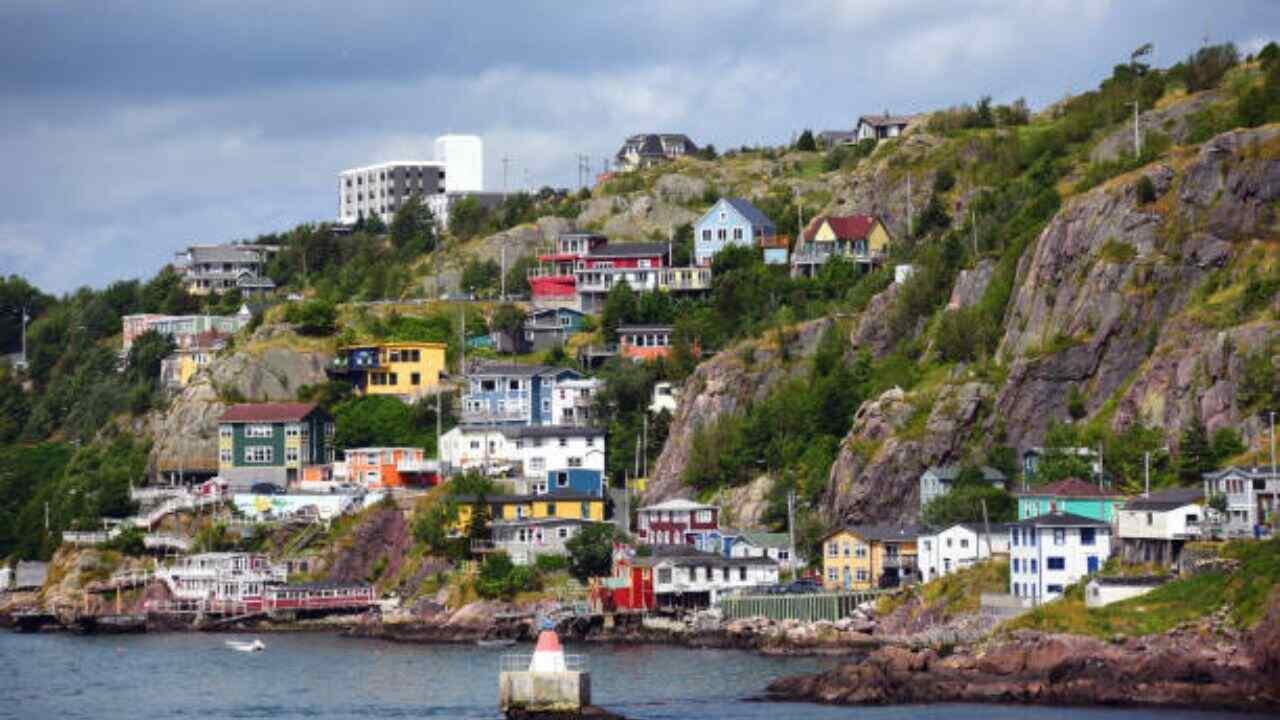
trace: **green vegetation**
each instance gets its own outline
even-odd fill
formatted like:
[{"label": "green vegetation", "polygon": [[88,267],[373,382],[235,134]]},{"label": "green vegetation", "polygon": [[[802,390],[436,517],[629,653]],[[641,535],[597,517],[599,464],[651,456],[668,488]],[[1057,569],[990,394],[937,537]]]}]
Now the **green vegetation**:
[{"label": "green vegetation", "polygon": [[907,591],[885,596],[879,600],[876,608],[877,614],[883,615],[908,605],[913,600],[919,600],[918,604],[913,608],[916,614],[926,613],[944,620],[961,615],[976,613],[979,609],[981,593],[1006,593],[1010,585],[1009,561],[997,559],[979,563],[953,572]]},{"label": "green vegetation", "polygon": [[[1010,522],[1016,519],[1017,506],[1016,499],[1008,492],[985,481],[980,470],[974,467],[966,467],[961,470],[949,492],[930,501],[922,510],[921,521],[929,527],[944,528],[960,522],[981,522],[985,519],[991,522]],[[986,507],[986,515],[982,514],[984,502]]]},{"label": "green vegetation", "polygon": [[1097,609],[1085,607],[1083,583],[1070,587],[1061,599],[1039,607],[1027,614],[1002,626],[1007,631],[1025,628],[1049,632],[1063,632],[1107,638],[1117,635],[1142,636],[1165,632],[1182,623],[1197,620],[1227,605],[1230,618],[1237,627],[1246,628],[1256,624],[1264,615],[1269,595],[1280,578],[1280,538],[1264,541],[1234,541],[1223,547],[1222,556],[1241,562],[1233,572],[1212,572],[1170,582],[1145,595]]},{"label": "green vegetation", "polygon": [[625,538],[612,523],[598,523],[585,526],[575,535],[566,542],[566,548],[569,552],[567,568],[572,576],[583,582],[592,577],[608,576],[611,572],[613,543],[624,541]]},{"label": "green vegetation", "polygon": [[[348,398],[332,408],[335,422],[335,446],[345,448],[374,447],[424,447],[428,456],[434,456],[436,445],[436,401],[434,397],[425,397],[410,405],[390,396],[365,396]],[[452,397],[440,402],[442,413],[440,432],[446,432],[458,423],[453,411]]]}]

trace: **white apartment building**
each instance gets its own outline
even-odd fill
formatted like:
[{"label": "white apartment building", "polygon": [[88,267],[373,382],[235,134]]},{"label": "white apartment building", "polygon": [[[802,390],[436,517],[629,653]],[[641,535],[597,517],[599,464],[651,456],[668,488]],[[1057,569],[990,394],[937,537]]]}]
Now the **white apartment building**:
[{"label": "white apartment building", "polygon": [[779,571],[777,561],[767,557],[727,558],[721,554],[702,552],[688,545],[655,547],[652,556],[637,557],[632,561],[636,565],[647,565],[653,569],[653,588],[656,604],[661,607],[703,607],[715,604],[724,594],[737,590],[777,584]]},{"label": "white apartment building", "polygon": [[445,165],[449,179],[448,188],[449,192],[484,192],[484,160],[483,141],[479,136],[450,134],[438,137],[434,143],[434,159]]},{"label": "white apartment building", "polygon": [[932,534],[919,536],[917,546],[919,567],[921,571],[922,581],[927,582],[975,564],[996,555],[1009,555],[1010,524],[991,524],[989,536],[981,523],[959,523]]},{"label": "white apartment building", "polygon": [[1060,597],[1065,588],[1100,570],[1111,554],[1111,526],[1107,523],[1072,514],[1055,512],[1027,519],[1009,526],[1010,546],[1010,593],[1037,605]]},{"label": "white apartment building", "polygon": [[605,432],[599,428],[562,426],[489,426],[459,425],[441,437],[441,460],[452,468],[488,472],[507,467],[528,479],[545,480],[549,470],[577,468],[605,472]]},{"label": "white apartment building", "polygon": [[344,170],[340,173],[338,182],[339,222],[350,225],[365,217],[376,215],[385,223],[390,224],[398,208],[415,193],[426,202],[429,198],[446,193],[446,166],[444,162],[431,160],[400,160]]},{"label": "white apartment building", "polygon": [[592,421],[595,398],[600,386],[600,380],[596,378],[583,378],[579,379],[567,379],[557,382],[551,392],[552,421],[560,425],[582,425]]}]

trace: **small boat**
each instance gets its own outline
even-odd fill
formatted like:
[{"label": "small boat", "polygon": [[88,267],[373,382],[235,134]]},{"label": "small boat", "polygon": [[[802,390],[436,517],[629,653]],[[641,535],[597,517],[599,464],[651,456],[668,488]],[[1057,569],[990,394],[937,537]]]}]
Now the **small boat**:
[{"label": "small boat", "polygon": [[226,641],[226,645],[231,649],[243,652],[257,652],[265,650],[265,644],[259,639],[255,639],[251,642],[235,641]]},{"label": "small boat", "polygon": [[476,641],[476,645],[480,647],[509,647],[515,644],[516,640],[508,638],[494,638],[492,639],[481,639]]}]

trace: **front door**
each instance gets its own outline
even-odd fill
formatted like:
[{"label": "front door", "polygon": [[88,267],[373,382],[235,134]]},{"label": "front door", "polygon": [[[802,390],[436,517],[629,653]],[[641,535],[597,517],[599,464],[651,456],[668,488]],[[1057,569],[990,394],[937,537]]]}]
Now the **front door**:
[{"label": "front door", "polygon": [[1088,573],[1091,574],[1098,572],[1099,568],[1099,558],[1096,556],[1088,556],[1087,561],[1087,565]]},{"label": "front door", "polygon": [[850,590],[852,583],[852,575],[851,570],[848,566],[843,569],[843,586],[845,590]]}]

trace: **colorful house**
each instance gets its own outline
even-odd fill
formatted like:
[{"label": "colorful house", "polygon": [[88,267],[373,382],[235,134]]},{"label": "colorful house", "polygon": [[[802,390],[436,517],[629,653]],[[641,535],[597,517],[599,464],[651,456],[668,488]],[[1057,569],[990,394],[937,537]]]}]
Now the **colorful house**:
[{"label": "colorful house", "polygon": [[581,311],[566,307],[552,307],[533,311],[528,316],[522,328],[524,351],[541,351],[556,346],[562,346],[575,334],[582,330],[585,316]]},{"label": "colorful house", "polygon": [[1068,513],[1108,523],[1114,522],[1118,509],[1124,507],[1127,497],[1110,493],[1097,485],[1077,478],[1066,478],[1047,485],[1015,493],[1018,500],[1018,519],[1023,520],[1050,513]]},{"label": "colorful house", "polygon": [[846,216],[817,216],[806,227],[791,257],[792,277],[814,277],[823,265],[834,257],[841,257],[857,264],[864,269],[880,265],[885,258],[891,238],[883,223],[876,216],[868,214],[857,214]]},{"label": "colorful house", "polygon": [[699,608],[712,606],[727,593],[745,589],[776,584],[778,580],[778,563],[769,557],[727,557],[723,553],[702,551],[690,545],[654,545],[650,556],[636,556],[629,561],[632,566],[649,567],[652,571],[652,603],[658,608]]},{"label": "colorful house", "polygon": [[309,403],[262,403],[232,405],[223,415],[219,423],[219,475],[231,485],[242,487],[258,483],[270,483],[281,487],[301,480],[302,469],[308,466],[334,462],[334,425],[331,417],[319,406]]},{"label": "colorful house", "polygon": [[917,539],[925,530],[915,525],[880,524],[850,526],[836,530],[822,539],[824,587],[829,590],[860,590],[893,587],[918,578]]},{"label": "colorful house", "polygon": [[648,545],[662,545],[679,544],[702,545],[709,533],[719,534],[719,508],[714,505],[700,503],[685,499],[672,499],[658,504],[640,508],[637,512],[637,522],[635,534],[640,543]]},{"label": "colorful house", "polygon": [[198,371],[211,364],[216,355],[226,346],[227,334],[209,331],[195,337],[188,346],[176,349],[174,353],[161,361],[160,374],[161,385],[169,389],[179,389],[186,386]]},{"label": "colorful house", "polygon": [[873,139],[877,141],[899,137],[903,134],[913,118],[912,116],[892,116],[887,111],[882,115],[860,116],[855,127],[855,132],[857,140]]},{"label": "colorful house", "polygon": [[672,338],[674,330],[672,326],[619,325],[617,329],[618,345],[618,354],[622,357],[641,362],[668,357],[672,350]]},{"label": "colorful house", "polygon": [[222,316],[216,315],[189,315],[177,316],[154,314],[141,314],[127,315],[122,318],[122,353],[127,354],[136,338],[144,332],[153,331],[171,338],[178,350],[196,345],[199,339],[212,332],[225,337],[234,334],[249,324],[252,319],[252,314],[246,305],[242,305],[240,311],[233,315]]},{"label": "colorful house", "polygon": [[1119,510],[1117,526],[1118,549],[1126,563],[1158,563],[1171,567],[1178,562],[1185,542],[1197,540],[1204,536],[1206,515],[1204,490],[1199,487],[1160,490],[1132,500]]},{"label": "colorful house", "polygon": [[791,235],[777,235],[777,236],[762,238],[759,243],[763,256],[764,264],[769,265],[787,266],[790,262]]},{"label": "colorful house", "polygon": [[577,263],[594,249],[607,243],[606,236],[588,233],[565,233],[558,236],[554,252],[538,256],[539,265],[529,270],[526,276],[531,290],[531,299],[537,304],[560,303],[577,304],[576,273]]},{"label": "colorful house", "polygon": [[439,342],[383,342],[342,347],[328,369],[330,375],[351,382],[357,394],[391,396],[407,401],[417,400],[438,386],[441,377],[446,371],[447,344]]},{"label": "colorful house", "polygon": [[439,484],[441,478],[439,462],[425,458],[425,449],[406,447],[371,447],[345,449],[343,462],[335,464],[335,479],[348,481],[370,489],[378,489],[396,487],[432,487]]},{"label": "colorful house", "polygon": [[605,484],[602,470],[597,469],[577,468],[562,468],[548,471],[545,481],[537,485],[533,489],[534,494],[544,494],[556,496],[569,495],[590,495],[604,497]]},{"label": "colorful house", "polygon": [[567,542],[584,529],[596,523],[588,520],[559,518],[558,517],[517,521],[495,521],[490,524],[493,550],[506,552],[515,565],[531,564],[541,555],[567,555]]},{"label": "colorful house", "polygon": [[[488,522],[510,522],[555,519],[568,520],[602,521],[606,520],[606,498],[594,495],[565,493],[556,496],[528,494],[487,496],[482,498],[489,516]],[[454,534],[465,534],[471,523],[476,497],[461,495],[456,497],[458,516],[453,528]]]},{"label": "colorful house", "polygon": [[577,261],[575,269],[579,309],[588,313],[598,313],[602,311],[608,294],[615,285],[625,282],[636,292],[652,292],[660,289],[662,275],[661,270],[669,264],[669,245],[665,243],[631,242],[619,243],[609,242],[597,246]]},{"label": "colorful house", "polygon": [[500,425],[458,425],[441,437],[441,458],[450,469],[477,470],[495,475],[500,474],[512,475],[532,481],[546,481],[548,471],[567,469],[587,469],[603,473],[605,466],[605,434],[602,429],[586,426],[504,424]]},{"label": "colorful house", "polygon": [[729,246],[754,247],[765,239],[776,236],[776,226],[763,212],[745,198],[720,198],[694,225],[694,260],[696,265],[709,265],[714,255]]},{"label": "colorful house", "polygon": [[[593,398],[597,381],[585,378],[584,374],[572,369],[554,366],[511,364],[489,364],[474,369],[467,375],[467,390],[461,398],[463,423],[531,425],[557,425],[556,405],[562,389],[566,391],[563,399],[571,408],[573,400],[580,399],[583,386],[589,388],[586,400]],[[580,391],[572,394],[570,388]]]}]

